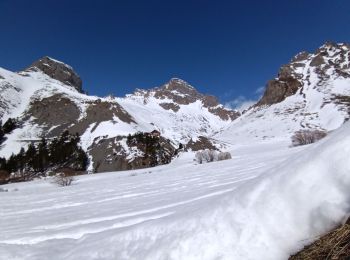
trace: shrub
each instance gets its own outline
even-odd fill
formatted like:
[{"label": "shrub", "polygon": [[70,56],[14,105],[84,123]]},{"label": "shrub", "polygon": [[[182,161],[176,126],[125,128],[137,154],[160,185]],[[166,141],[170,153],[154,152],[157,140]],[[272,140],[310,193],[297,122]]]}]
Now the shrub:
[{"label": "shrub", "polygon": [[232,159],[231,154],[228,152],[220,152],[218,155],[218,161]]},{"label": "shrub", "polygon": [[291,137],[292,141],[292,146],[297,146],[309,144],[313,143],[325,137],[328,134],[324,131],[318,130],[300,130],[296,132],[295,132],[293,136]]},{"label": "shrub", "polygon": [[53,183],[57,184],[57,185],[62,187],[69,186],[75,181],[74,177],[72,176],[68,176],[63,173],[59,173],[55,178],[54,176],[54,180]]},{"label": "shrub", "polygon": [[197,151],[195,155],[195,158],[198,163],[201,164],[203,163],[203,159],[202,152],[201,151]]},{"label": "shrub", "polygon": [[199,151],[195,154],[195,160],[200,164],[204,163],[203,162],[203,161],[208,162],[218,161],[223,160],[230,159],[232,158],[230,153],[228,152],[218,152],[214,150],[210,150],[206,149],[207,150]]}]

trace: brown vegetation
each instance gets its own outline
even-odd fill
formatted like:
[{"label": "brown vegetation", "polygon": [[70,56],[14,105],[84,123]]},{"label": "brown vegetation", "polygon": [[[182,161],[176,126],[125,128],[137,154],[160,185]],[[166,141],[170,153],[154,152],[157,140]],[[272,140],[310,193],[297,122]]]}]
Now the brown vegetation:
[{"label": "brown vegetation", "polygon": [[320,238],[312,244],[306,247],[301,251],[294,255],[289,258],[291,260],[341,260],[350,259],[350,221],[348,220],[345,224]]},{"label": "brown vegetation", "polygon": [[69,176],[63,173],[62,173],[58,174],[58,175],[54,177],[54,179],[53,183],[57,184],[57,185],[62,187],[69,186],[73,183],[75,179],[74,178],[73,176]]},{"label": "brown vegetation", "polygon": [[292,144],[293,146],[297,146],[309,144],[313,143],[325,137],[328,134],[324,131],[318,130],[300,130],[296,132],[295,132],[293,136],[291,137],[292,139]]}]

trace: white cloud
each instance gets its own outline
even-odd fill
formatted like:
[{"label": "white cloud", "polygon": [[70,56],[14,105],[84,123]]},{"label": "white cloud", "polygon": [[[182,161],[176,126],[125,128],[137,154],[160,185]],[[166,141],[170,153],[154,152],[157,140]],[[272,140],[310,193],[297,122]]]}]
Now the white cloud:
[{"label": "white cloud", "polygon": [[241,112],[247,109],[253,105],[258,102],[258,101],[262,96],[265,90],[265,86],[261,86],[254,91],[254,94],[255,98],[248,98],[242,95],[241,95],[234,99],[225,103],[225,107],[237,110]]},{"label": "white cloud", "polygon": [[225,107],[227,107],[231,109],[235,109],[242,112],[243,111],[253,105],[257,102],[257,100],[247,99],[247,98],[243,96],[240,96],[235,99],[231,101],[225,103]]},{"label": "white cloud", "polygon": [[260,87],[255,90],[255,94],[259,95],[259,98],[262,96],[265,90],[265,86],[262,86]]}]

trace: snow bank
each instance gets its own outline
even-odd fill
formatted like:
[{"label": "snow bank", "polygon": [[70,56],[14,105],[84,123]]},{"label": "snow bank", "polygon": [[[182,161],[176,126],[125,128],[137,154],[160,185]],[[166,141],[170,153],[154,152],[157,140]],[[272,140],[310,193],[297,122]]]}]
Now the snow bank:
[{"label": "snow bank", "polygon": [[150,222],[139,226],[131,231],[119,234],[109,234],[98,239],[98,244],[104,246],[96,248],[96,242],[88,239],[75,248],[73,254],[80,252],[79,256],[84,258],[103,259],[287,259],[289,255],[339,223],[349,213],[350,189],[350,124],[346,124],[342,128],[323,141],[310,147],[306,150],[293,156],[284,163],[261,177],[221,197],[208,201],[198,209],[181,216],[164,218],[156,222]]},{"label": "snow bank", "polygon": [[[271,151],[265,148],[258,153],[256,147],[244,147],[246,154],[242,153],[230,160],[195,166],[190,161],[186,164],[174,162],[168,166],[153,168],[150,174],[142,170],[125,173],[129,176],[109,174],[79,177],[77,184],[65,189],[58,189],[42,182],[16,184],[20,191],[3,193],[0,229],[0,255],[7,259],[125,259],[270,259],[287,259],[289,255],[344,220],[349,212],[350,191],[350,123],[344,126],[317,143],[308,146]],[[14,186],[8,185],[7,189],[12,190]]]}]

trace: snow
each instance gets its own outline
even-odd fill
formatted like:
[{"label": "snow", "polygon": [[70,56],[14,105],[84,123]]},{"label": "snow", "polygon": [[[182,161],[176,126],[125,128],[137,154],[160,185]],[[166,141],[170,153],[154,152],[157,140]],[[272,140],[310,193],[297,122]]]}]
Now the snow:
[{"label": "snow", "polygon": [[70,69],[73,70],[73,68],[69,65],[65,64],[65,63],[50,57],[47,57],[48,59],[57,63],[61,64]]},{"label": "snow", "polygon": [[350,158],[350,124],[346,124],[319,142],[310,146],[288,148],[288,140],[270,140],[252,144],[239,144],[229,147],[234,159],[198,165],[193,162],[194,153],[185,153],[169,165],[153,168],[117,173],[108,173],[78,177],[74,185],[64,188],[55,186],[49,179],[5,185],[9,192],[0,192],[0,230],[0,255],[5,259],[87,259],[272,259],[287,259],[289,255],[342,221],[349,212]]},{"label": "snow", "polygon": [[20,151],[22,147],[26,149],[29,143],[29,141],[37,141],[41,140],[41,129],[36,126],[37,125],[33,125],[26,123],[21,127],[23,128],[19,129],[14,129],[11,135],[7,135],[7,140],[1,146],[0,153],[0,157],[3,157],[8,158],[13,154],[18,154]]},{"label": "snow", "polygon": [[[90,125],[81,137],[81,145],[86,151],[96,138],[110,138],[139,131],[148,132],[157,129],[174,143],[196,140],[202,134],[224,146],[232,155],[233,159],[205,164],[197,164],[194,160],[195,154],[191,152],[182,154],[168,165],[148,169],[88,175],[76,177],[77,181],[68,187],[58,187],[48,178],[30,182],[4,185],[8,192],[0,192],[0,256],[4,259],[220,259],[284,259],[341,222],[349,215],[350,161],[350,123],[342,124],[349,116],[345,108],[330,101],[336,95],[350,95],[350,80],[335,74],[333,67],[324,72],[329,79],[320,79],[318,73],[310,64],[315,55],[309,54],[305,66],[295,69],[305,83],[299,93],[286,98],[283,102],[269,106],[250,109],[234,122],[225,121],[209,112],[200,101],[181,106],[177,112],[163,109],[159,104],[173,101],[169,99],[157,99],[152,91],[145,97],[146,92],[141,90],[124,98],[101,98],[80,93],[73,88],[51,78],[40,72],[27,72],[13,73],[0,68],[0,93],[7,106],[1,107],[0,111],[3,121],[9,117],[21,117],[32,100],[59,94],[69,97],[79,108],[81,113],[79,120],[85,118],[88,105],[99,100],[118,104],[131,115],[136,123],[127,124],[115,117],[111,120]],[[20,128],[15,130],[1,146],[0,156],[9,157],[12,152],[17,152],[26,141],[36,140],[40,137],[42,129],[29,120]],[[330,135],[316,144],[291,148],[290,136],[297,130],[310,128],[328,130]],[[118,142],[124,147],[130,161],[141,152],[137,149],[126,147],[125,138]],[[331,49],[326,50],[335,57],[324,58],[336,62],[337,54]]]}]

